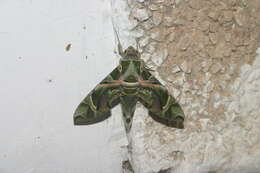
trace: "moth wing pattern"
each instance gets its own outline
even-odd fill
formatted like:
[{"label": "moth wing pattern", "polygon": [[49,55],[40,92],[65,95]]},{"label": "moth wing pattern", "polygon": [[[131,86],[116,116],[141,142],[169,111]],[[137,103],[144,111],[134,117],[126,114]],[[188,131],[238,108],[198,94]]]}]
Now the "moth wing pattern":
[{"label": "moth wing pattern", "polygon": [[184,120],[184,113],[181,107],[177,102],[175,99],[161,83],[150,73],[148,69],[145,69],[142,74],[142,79],[143,77],[144,81],[149,81],[149,83],[147,86],[143,86],[139,96],[139,100],[148,110],[150,116],[156,121],[166,125],[167,126],[182,129],[184,128],[183,122]]},{"label": "moth wing pattern", "polygon": [[[79,105],[76,109],[74,113],[73,120],[74,118],[74,125],[85,125],[97,123],[102,121],[106,119],[111,116],[111,108],[112,108],[117,105],[120,101],[119,94],[120,91],[117,86],[109,86],[109,83],[114,80],[118,79],[120,74],[117,67],[88,94]],[[108,86],[104,86],[107,85],[108,83]]]}]

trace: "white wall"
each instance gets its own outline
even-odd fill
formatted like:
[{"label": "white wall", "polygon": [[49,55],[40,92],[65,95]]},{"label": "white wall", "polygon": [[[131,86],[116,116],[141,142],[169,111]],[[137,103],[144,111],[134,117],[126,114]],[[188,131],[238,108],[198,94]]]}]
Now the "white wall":
[{"label": "white wall", "polygon": [[[118,59],[114,53],[114,37],[110,17],[110,5],[108,0],[46,0],[42,1],[28,0],[1,0],[0,5],[0,121],[0,173],[111,173],[120,172],[123,154],[118,144],[124,142],[124,133],[116,116],[121,115],[114,113],[113,117],[106,121],[90,126],[73,126],[73,113],[78,104],[95,85],[101,80],[116,66]],[[68,52],[64,50],[67,44],[71,44],[71,48]]]}]

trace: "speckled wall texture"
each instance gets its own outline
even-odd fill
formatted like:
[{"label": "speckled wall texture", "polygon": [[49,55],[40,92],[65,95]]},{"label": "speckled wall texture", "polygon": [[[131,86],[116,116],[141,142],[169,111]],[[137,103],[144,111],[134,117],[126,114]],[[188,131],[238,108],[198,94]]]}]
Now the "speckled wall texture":
[{"label": "speckled wall texture", "polygon": [[231,173],[235,172],[248,173],[255,173],[260,172],[260,113],[259,109],[260,103],[260,57],[257,53],[257,49],[260,45],[260,0],[254,0],[128,0],[127,5],[129,12],[129,19],[132,24],[131,32],[136,32],[140,34],[136,38],[142,52],[142,57],[152,69],[156,70],[156,74],[181,104],[186,114],[184,130],[171,129],[153,121],[141,106],[137,112],[131,134],[131,151],[129,158],[135,173],[153,173],[162,171],[176,173]]}]

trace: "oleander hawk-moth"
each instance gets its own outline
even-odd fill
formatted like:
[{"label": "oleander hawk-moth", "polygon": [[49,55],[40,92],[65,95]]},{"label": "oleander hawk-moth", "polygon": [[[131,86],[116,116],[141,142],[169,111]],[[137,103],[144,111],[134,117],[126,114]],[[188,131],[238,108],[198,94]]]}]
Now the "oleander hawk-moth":
[{"label": "oleander hawk-moth", "polygon": [[103,80],[92,90],[78,106],[74,114],[74,125],[86,125],[100,122],[108,118],[111,114],[111,109],[120,103],[123,115],[123,120],[126,132],[129,132],[131,128],[133,117],[136,107],[138,101],[146,107],[150,116],[155,120],[167,126],[176,128],[183,129],[184,113],[182,109],[173,96],[171,96],[165,87],[151,74],[149,69],[145,65],[144,61],[140,58],[140,54],[136,49],[131,46],[124,51],[123,52],[120,44],[118,47],[121,58],[118,66]]}]

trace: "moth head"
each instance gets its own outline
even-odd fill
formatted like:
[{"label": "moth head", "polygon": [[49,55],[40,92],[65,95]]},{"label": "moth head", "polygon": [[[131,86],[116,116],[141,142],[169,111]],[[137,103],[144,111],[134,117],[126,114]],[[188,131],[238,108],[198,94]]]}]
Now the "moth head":
[{"label": "moth head", "polygon": [[124,58],[139,59],[140,59],[140,54],[134,47],[130,46],[124,51],[123,56]]}]

